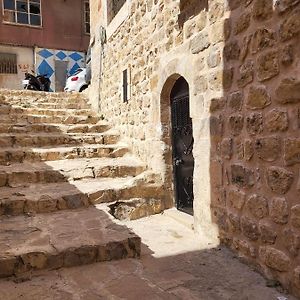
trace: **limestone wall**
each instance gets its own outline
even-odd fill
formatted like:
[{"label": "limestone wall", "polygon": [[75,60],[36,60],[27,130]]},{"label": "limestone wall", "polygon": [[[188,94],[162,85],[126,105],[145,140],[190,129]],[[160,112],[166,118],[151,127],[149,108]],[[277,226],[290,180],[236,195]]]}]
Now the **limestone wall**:
[{"label": "limestone wall", "polygon": [[[277,279],[296,292],[300,290],[300,260],[298,254],[300,246],[300,210],[297,198],[298,167],[300,148],[300,139],[296,136],[300,125],[299,116],[299,43],[298,30],[300,30],[298,0],[231,0],[226,1],[210,0],[175,1],[169,0],[126,0],[129,7],[128,16],[109,37],[104,47],[102,73],[97,72],[97,85],[92,85],[93,91],[100,91],[100,105],[98,105],[98,93],[93,93],[92,101],[110,123],[118,129],[135,154],[145,161],[151,169],[161,174],[166,183],[166,192],[170,193],[170,201],[168,205],[172,206],[172,162],[170,138],[170,92],[175,81],[182,75],[189,83],[191,115],[193,121],[194,143],[193,155],[195,159],[194,182],[194,217],[196,230],[220,238],[241,255],[246,257],[266,274]],[[122,71],[127,68],[130,72],[130,98],[127,104],[122,102]],[[101,57],[98,41],[92,51],[94,58]],[[97,20],[94,34],[97,38],[97,27],[102,22]],[[103,25],[105,18],[102,9]]]},{"label": "limestone wall", "polygon": [[223,97],[213,99],[211,103],[211,139],[212,143],[211,154],[212,159],[211,176],[217,175],[212,188],[212,212],[219,228],[222,240],[258,266],[268,276],[280,281],[299,295],[300,287],[300,259],[299,255],[300,243],[299,160],[300,155],[299,117],[300,85],[299,59],[300,1],[285,0],[281,1],[255,0],[236,2],[231,4],[228,22],[230,29],[223,51],[223,88],[224,92]]}]

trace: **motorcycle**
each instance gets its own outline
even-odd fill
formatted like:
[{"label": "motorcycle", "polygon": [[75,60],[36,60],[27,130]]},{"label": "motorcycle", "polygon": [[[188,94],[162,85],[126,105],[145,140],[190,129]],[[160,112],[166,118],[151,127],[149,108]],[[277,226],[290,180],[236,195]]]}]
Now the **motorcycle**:
[{"label": "motorcycle", "polygon": [[35,76],[29,73],[25,73],[25,78],[22,82],[24,89],[31,90],[40,91],[44,91],[49,92],[50,90],[50,86],[51,82],[47,75],[41,75]]}]

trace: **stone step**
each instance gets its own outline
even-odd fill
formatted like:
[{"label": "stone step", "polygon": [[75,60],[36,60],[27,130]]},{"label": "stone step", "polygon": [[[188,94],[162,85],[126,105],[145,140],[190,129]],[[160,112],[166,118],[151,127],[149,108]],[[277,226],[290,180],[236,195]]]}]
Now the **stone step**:
[{"label": "stone step", "polygon": [[17,114],[13,115],[5,115],[1,117],[1,123],[8,124],[26,123],[33,124],[41,123],[66,124],[70,125],[73,124],[73,125],[80,124],[95,124],[100,121],[101,121],[101,117],[95,116],[52,116],[36,115]]},{"label": "stone step", "polygon": [[24,187],[39,183],[48,183],[65,182],[73,180],[91,179],[103,177],[117,177],[136,176],[145,171],[145,168],[139,160],[130,156],[118,158],[101,158],[65,160],[56,161],[52,161],[44,163],[29,163],[13,164],[9,166],[0,166],[0,187]]},{"label": "stone step", "polygon": [[93,145],[84,145],[68,147],[64,146],[65,147],[39,148],[26,147],[18,148],[4,148],[0,149],[0,165],[5,165],[14,163],[31,162],[35,162],[50,161],[66,159],[87,158],[112,157],[119,157],[124,155],[128,153],[128,149],[126,145],[122,144],[108,145],[97,144]]},{"label": "stone step", "polygon": [[53,124],[29,124],[25,123],[15,124],[6,124],[0,123],[0,133],[27,133],[32,132],[30,133],[38,132],[51,133],[55,133],[55,132],[64,134],[69,133],[102,133],[109,130],[109,126],[106,122],[102,122],[97,124],[81,124],[75,125]]},{"label": "stone step", "polygon": [[89,109],[56,109],[50,108],[46,109],[38,108],[25,108],[20,106],[12,105],[14,106],[8,105],[0,105],[0,116],[3,115],[8,114],[12,115],[16,114],[29,115],[52,116],[95,116],[95,113],[93,112]]},{"label": "stone step", "polygon": [[48,213],[60,210],[75,209],[83,207],[87,207],[93,204],[108,203],[120,200],[129,200],[133,198],[158,199],[161,201],[165,198],[161,185],[139,180],[142,174],[136,177],[84,179],[77,181],[41,184],[32,184],[28,187],[4,187],[0,188],[0,215],[16,215],[25,214]]},{"label": "stone step", "polygon": [[20,276],[36,270],[47,269],[55,269],[90,264],[96,262],[139,257],[141,249],[141,239],[126,227],[115,223],[110,219],[106,213],[93,207],[83,209],[57,212],[50,214],[43,214],[34,216],[0,217],[1,230],[0,235],[0,277]]},{"label": "stone step", "polygon": [[111,133],[88,133],[84,134],[80,133],[70,133],[66,134],[58,133],[46,133],[24,134],[0,134],[0,148],[17,147],[43,147],[65,145],[69,145],[96,144],[113,144],[118,142],[119,136],[114,132]]}]

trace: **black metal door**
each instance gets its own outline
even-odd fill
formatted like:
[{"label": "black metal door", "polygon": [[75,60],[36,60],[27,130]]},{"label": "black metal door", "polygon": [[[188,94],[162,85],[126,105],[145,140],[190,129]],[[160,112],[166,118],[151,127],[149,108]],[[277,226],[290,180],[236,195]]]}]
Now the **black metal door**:
[{"label": "black metal door", "polygon": [[194,168],[193,145],[193,138],[192,119],[190,118],[189,97],[189,88],[188,84],[182,76],[176,82],[171,92],[172,141],[173,147],[173,158],[174,180],[174,184],[176,196],[176,203],[178,209],[190,214],[193,214],[193,201],[194,197],[193,192],[193,176]]}]

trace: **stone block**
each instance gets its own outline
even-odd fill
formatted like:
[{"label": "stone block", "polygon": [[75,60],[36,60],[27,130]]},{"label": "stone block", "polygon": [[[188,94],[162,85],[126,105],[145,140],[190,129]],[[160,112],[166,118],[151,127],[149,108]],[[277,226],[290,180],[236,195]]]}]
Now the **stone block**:
[{"label": "stone block", "polygon": [[279,167],[272,167],[268,168],[266,173],[267,179],[267,183],[269,187],[274,193],[282,195],[286,194],[289,190],[293,182],[294,178],[294,174],[291,172],[283,168]]},{"label": "stone block", "polygon": [[214,209],[213,212],[214,219],[218,226],[221,231],[227,232],[228,230],[228,220],[226,211],[222,209]]},{"label": "stone block", "polygon": [[194,80],[194,93],[195,95],[199,93],[203,93],[207,91],[208,87],[208,83],[207,78],[206,76],[196,76]]},{"label": "stone block", "polygon": [[300,163],[300,139],[286,139],[284,143],[284,158],[286,165],[292,165]]},{"label": "stone block", "polygon": [[211,90],[215,92],[216,91],[222,91],[223,89],[223,80],[224,72],[217,70],[218,71],[213,71],[211,72],[207,75],[210,89]]},{"label": "stone block", "polygon": [[285,228],[283,232],[283,236],[284,244],[289,253],[294,257],[298,256],[300,248],[300,236],[299,232],[297,232],[289,228]]},{"label": "stone block", "polygon": [[246,117],[246,126],[247,130],[250,135],[256,135],[262,133],[263,129],[263,117],[261,113],[252,113]]},{"label": "stone block", "polygon": [[296,287],[300,289],[300,266],[298,266],[294,269],[293,276],[293,283],[294,283]]},{"label": "stone block", "polygon": [[203,51],[209,47],[210,45],[209,37],[208,36],[207,32],[201,32],[195,36],[191,41],[191,42],[190,46],[192,54],[197,54]]},{"label": "stone block", "polygon": [[243,192],[239,190],[231,190],[233,189],[229,190],[228,197],[229,202],[232,207],[238,210],[242,210],[243,207],[245,203],[246,194]]},{"label": "stone block", "polygon": [[240,48],[237,40],[233,40],[233,41],[226,43],[226,45],[224,47],[224,56],[226,60],[226,61],[237,60],[239,59],[240,53]]},{"label": "stone block", "polygon": [[280,138],[276,137],[266,137],[262,138],[256,139],[254,146],[256,152],[259,158],[265,161],[272,162],[278,159],[281,155],[281,151],[282,147],[281,146],[281,142]]},{"label": "stone block", "polygon": [[224,4],[221,2],[214,1],[211,5],[208,12],[209,14],[209,16],[208,16],[210,24],[212,24],[216,22],[218,20],[222,19],[222,18],[224,14]]},{"label": "stone block", "polygon": [[276,90],[277,101],[279,104],[298,103],[300,102],[300,80],[297,79],[293,77],[289,77],[291,78],[286,78],[282,80]]},{"label": "stone block", "polygon": [[299,229],[300,227],[300,205],[298,204],[294,206],[291,209],[291,223],[294,227]]},{"label": "stone block", "polygon": [[277,197],[271,199],[269,206],[270,218],[271,216],[272,221],[278,224],[286,224],[288,221],[289,212],[288,209],[288,205],[286,199],[282,197]]},{"label": "stone block", "polygon": [[239,187],[244,188],[251,188],[253,185],[254,187],[255,181],[254,172],[250,169],[244,167],[240,165],[234,164],[232,165],[231,166],[231,182]]},{"label": "stone block", "polygon": [[280,57],[281,61],[281,64],[286,67],[291,65],[294,61],[294,50],[293,45],[286,45],[281,51]]},{"label": "stone block", "polygon": [[249,90],[249,91],[246,104],[247,104],[248,108],[253,109],[251,110],[262,109],[266,107],[271,104],[271,98],[265,86],[251,86]]},{"label": "stone block", "polygon": [[265,117],[266,123],[266,127],[269,132],[283,132],[287,130],[289,125],[288,115],[287,111],[278,109],[274,109],[266,113]]},{"label": "stone block", "polygon": [[248,12],[243,12],[238,18],[235,23],[234,32],[235,36],[236,35],[240,33],[243,32],[249,27],[251,18],[251,14]]},{"label": "stone block", "polygon": [[254,75],[254,64],[252,60],[249,60],[244,63],[244,64],[240,66],[238,75],[237,82],[239,87],[244,87],[253,81]]},{"label": "stone block", "polygon": [[262,242],[266,244],[275,244],[277,237],[277,233],[271,225],[267,223],[260,223],[259,226],[260,233],[261,239]]},{"label": "stone block", "polygon": [[243,98],[243,93],[239,91],[237,91],[230,94],[229,93],[228,100],[228,107],[233,111],[239,111],[241,110],[243,105],[243,101],[244,97]]},{"label": "stone block", "polygon": [[233,83],[234,72],[234,68],[226,68],[228,69],[224,69],[221,76],[223,81],[223,85],[222,90],[229,90],[231,87]]},{"label": "stone block", "polygon": [[244,215],[241,219],[241,226],[243,234],[248,238],[253,241],[257,241],[260,235],[260,234],[257,222],[245,216]]},{"label": "stone block", "polygon": [[231,212],[228,214],[228,218],[230,226],[233,232],[239,232],[240,230],[240,216],[238,214]]},{"label": "stone block", "polygon": [[4,187],[7,183],[7,173],[3,172],[0,172],[0,187]]},{"label": "stone block", "polygon": [[240,54],[240,60],[243,61],[245,60],[249,52],[250,44],[250,43],[252,39],[252,35],[248,35],[244,37],[242,42]]},{"label": "stone block", "polygon": [[242,132],[244,124],[244,117],[241,115],[231,115],[229,118],[229,128],[232,134],[232,135],[237,136]]},{"label": "stone block", "polygon": [[210,111],[211,113],[221,110],[225,107],[225,98],[223,97],[219,97],[221,98],[212,98],[211,100],[210,107]]},{"label": "stone block", "polygon": [[255,0],[253,4],[253,18],[259,21],[263,21],[269,19],[271,16],[272,18],[273,10],[273,2],[269,0]]},{"label": "stone block", "polygon": [[227,139],[223,139],[221,143],[221,154],[222,158],[229,160],[230,160],[233,154],[233,139],[231,138],[225,138]]},{"label": "stone block", "polygon": [[282,13],[292,8],[298,4],[300,3],[300,0],[276,0],[275,4],[275,8],[277,12]]},{"label": "stone block", "polygon": [[289,257],[284,252],[269,246],[265,246],[267,247],[260,247],[259,250],[259,255],[262,261],[270,268],[280,272],[285,272],[289,270],[291,261]]},{"label": "stone block", "polygon": [[212,46],[210,50],[207,59],[207,64],[209,68],[214,68],[218,66],[220,64],[221,60],[221,55],[219,47],[215,46]]},{"label": "stone block", "polygon": [[254,154],[254,146],[252,141],[250,140],[245,140],[244,147],[244,157],[246,161],[250,161],[252,158]]},{"label": "stone block", "polygon": [[210,132],[211,136],[222,136],[223,134],[223,120],[221,116],[211,116],[210,119]]},{"label": "stone block", "polygon": [[267,216],[268,216],[268,203],[267,199],[259,195],[255,194],[252,194],[248,199],[246,203],[246,207],[255,218],[261,219]]},{"label": "stone block", "polygon": [[283,41],[291,40],[291,39],[296,37],[299,35],[300,29],[300,9],[295,9],[288,18],[285,18],[283,22],[280,26],[279,32],[280,38]]},{"label": "stone block", "polygon": [[255,258],[257,254],[255,253],[257,252],[255,248],[248,241],[239,239],[238,238],[234,238],[233,243],[233,248],[239,251],[239,253],[241,253],[247,257],[251,257]]},{"label": "stone block", "polygon": [[258,57],[257,62],[257,77],[259,81],[264,81],[272,78],[278,75],[280,71],[279,63],[278,54],[277,50],[273,51],[271,51],[263,54]]},{"label": "stone block", "polygon": [[251,52],[254,54],[266,48],[272,47],[275,45],[276,41],[275,34],[272,30],[265,28],[260,28],[256,30],[252,37],[251,44]]}]

